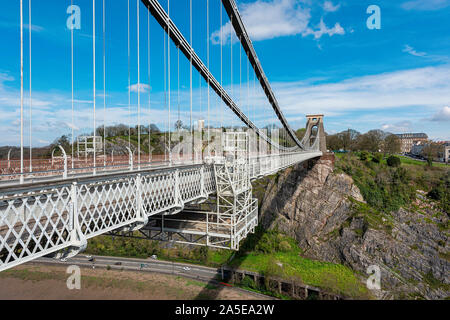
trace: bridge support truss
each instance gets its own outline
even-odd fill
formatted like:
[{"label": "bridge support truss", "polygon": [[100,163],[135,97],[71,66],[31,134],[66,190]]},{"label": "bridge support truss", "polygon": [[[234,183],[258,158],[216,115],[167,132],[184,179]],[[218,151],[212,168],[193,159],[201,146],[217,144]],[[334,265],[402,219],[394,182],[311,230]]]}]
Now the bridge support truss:
[{"label": "bridge support truss", "polygon": [[[199,202],[192,204],[184,210],[174,215],[166,213],[151,217],[148,225],[140,230],[140,237],[152,240],[169,241],[174,243],[198,245],[235,250],[239,250],[240,241],[246,238],[249,233],[253,233],[258,223],[258,204],[257,199],[252,198],[252,192],[250,163],[248,157],[248,149],[249,141],[247,132],[226,132],[224,136],[224,145],[225,157],[212,157],[215,177],[216,193],[210,197],[209,202]],[[114,235],[129,237],[137,237],[132,233],[119,233],[115,232]]]}]

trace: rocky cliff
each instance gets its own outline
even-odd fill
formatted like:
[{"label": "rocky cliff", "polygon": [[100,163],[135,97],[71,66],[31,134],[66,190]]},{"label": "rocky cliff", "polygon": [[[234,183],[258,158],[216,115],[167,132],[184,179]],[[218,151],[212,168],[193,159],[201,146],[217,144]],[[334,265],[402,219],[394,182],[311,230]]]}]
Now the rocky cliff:
[{"label": "rocky cliff", "polygon": [[334,173],[334,156],[325,156],[318,160],[310,161],[285,170],[269,183],[261,208],[261,224],[267,228],[275,228],[295,238],[307,257],[343,264],[360,273],[365,279],[368,266],[377,265],[381,270],[381,291],[376,290],[372,293],[379,298],[411,298],[442,299],[450,296],[448,226],[448,215],[438,212],[422,196],[421,211],[403,209],[387,214],[376,211],[366,204],[359,190],[350,176],[342,173]]}]

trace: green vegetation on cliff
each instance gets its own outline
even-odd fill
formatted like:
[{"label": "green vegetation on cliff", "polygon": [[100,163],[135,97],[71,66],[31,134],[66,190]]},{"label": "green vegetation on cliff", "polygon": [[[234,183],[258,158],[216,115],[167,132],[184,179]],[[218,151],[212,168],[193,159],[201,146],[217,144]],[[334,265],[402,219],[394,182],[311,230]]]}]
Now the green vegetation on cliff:
[{"label": "green vegetation on cliff", "polygon": [[422,190],[429,193],[430,197],[438,201],[444,211],[449,212],[450,174],[449,166],[443,166],[429,167],[423,162],[411,160],[405,157],[395,158],[400,160],[400,165],[394,164],[394,160],[390,160],[389,165],[387,159],[380,158],[379,154],[361,153],[338,154],[335,165],[337,172],[343,172],[351,176],[360,190],[362,195],[369,205],[375,209],[388,213],[397,210],[401,207],[408,206],[416,199],[416,190]]},{"label": "green vegetation on cliff", "polygon": [[330,292],[354,298],[368,298],[368,292],[366,288],[351,269],[339,264],[326,262],[310,259],[304,256],[296,241],[292,238],[281,233],[276,230],[264,230],[259,226],[254,234],[249,235],[242,245],[240,250],[229,264],[234,267],[258,272],[265,275],[268,278],[281,278],[318,287]]}]

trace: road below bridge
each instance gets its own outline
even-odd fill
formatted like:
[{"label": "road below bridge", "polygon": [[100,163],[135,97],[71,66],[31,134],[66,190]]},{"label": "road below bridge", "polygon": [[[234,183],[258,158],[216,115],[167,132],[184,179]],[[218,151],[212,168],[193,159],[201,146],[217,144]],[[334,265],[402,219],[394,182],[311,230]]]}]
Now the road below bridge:
[{"label": "road below bridge", "polygon": [[[221,282],[222,276],[221,268],[213,268],[183,263],[164,261],[149,258],[149,259],[126,258],[118,257],[80,255],[65,261],[57,260],[50,258],[39,258],[27,264],[39,264],[48,265],[67,266],[75,265],[84,268],[107,269],[140,272],[152,272],[173,275],[198,280],[207,283],[222,286],[229,286]],[[233,290],[244,292],[257,298],[266,300],[275,298],[233,286]]]}]

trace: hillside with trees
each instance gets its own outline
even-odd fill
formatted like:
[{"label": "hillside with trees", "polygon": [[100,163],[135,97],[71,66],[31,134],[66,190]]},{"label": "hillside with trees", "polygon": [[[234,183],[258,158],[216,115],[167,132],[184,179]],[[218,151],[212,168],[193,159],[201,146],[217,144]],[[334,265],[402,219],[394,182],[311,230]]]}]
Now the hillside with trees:
[{"label": "hillside with trees", "polygon": [[380,152],[391,154],[400,153],[400,142],[396,135],[380,130],[371,130],[364,134],[352,129],[348,129],[339,133],[331,135],[327,135],[327,148],[333,151],[337,151],[341,150],[346,151],[357,151]]}]

